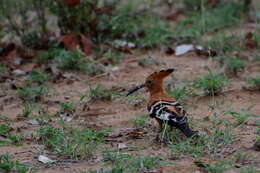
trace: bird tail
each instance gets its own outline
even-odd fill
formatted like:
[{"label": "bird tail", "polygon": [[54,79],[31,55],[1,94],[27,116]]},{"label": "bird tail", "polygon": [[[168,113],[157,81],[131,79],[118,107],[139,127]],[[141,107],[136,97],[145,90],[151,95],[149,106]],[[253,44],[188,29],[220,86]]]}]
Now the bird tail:
[{"label": "bird tail", "polygon": [[182,131],[185,136],[189,138],[198,134],[198,131],[196,131],[192,130],[187,122],[186,123],[178,124],[176,127]]}]

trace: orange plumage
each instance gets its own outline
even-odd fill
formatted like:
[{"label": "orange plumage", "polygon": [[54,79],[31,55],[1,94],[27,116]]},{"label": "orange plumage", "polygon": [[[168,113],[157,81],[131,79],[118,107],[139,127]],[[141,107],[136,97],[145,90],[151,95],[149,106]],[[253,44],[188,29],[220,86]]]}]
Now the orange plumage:
[{"label": "orange plumage", "polygon": [[167,123],[168,125],[173,126],[181,130],[185,135],[185,136],[189,137],[193,136],[196,132],[191,129],[188,124],[186,115],[187,115],[186,111],[183,108],[176,100],[168,95],[164,90],[163,84],[163,80],[168,76],[175,70],[173,69],[168,69],[166,70],[162,70],[158,72],[153,73],[147,77],[145,83],[136,87],[129,91],[130,92],[126,95],[129,95],[138,90],[144,87],[148,88],[150,95],[147,107],[148,110],[151,118],[155,118],[158,122],[161,128],[163,123]]}]

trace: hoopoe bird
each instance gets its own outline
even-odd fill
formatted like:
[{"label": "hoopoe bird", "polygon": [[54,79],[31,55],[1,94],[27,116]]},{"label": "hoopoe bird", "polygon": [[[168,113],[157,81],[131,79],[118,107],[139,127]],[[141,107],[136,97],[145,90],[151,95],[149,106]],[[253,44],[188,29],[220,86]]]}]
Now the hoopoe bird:
[{"label": "hoopoe bird", "polygon": [[187,115],[186,111],[183,108],[177,100],[169,96],[164,90],[163,84],[163,80],[168,76],[175,70],[173,69],[168,69],[166,70],[162,70],[158,72],[153,73],[147,77],[145,83],[138,86],[130,90],[126,96],[128,96],[133,93],[140,89],[145,87],[148,88],[149,94],[150,92],[150,97],[147,106],[148,111],[151,118],[155,118],[159,124],[160,128],[161,130],[162,128],[164,123],[166,123],[171,127],[175,127],[181,130],[186,137],[191,137],[195,135],[199,131],[194,131],[189,127]]}]

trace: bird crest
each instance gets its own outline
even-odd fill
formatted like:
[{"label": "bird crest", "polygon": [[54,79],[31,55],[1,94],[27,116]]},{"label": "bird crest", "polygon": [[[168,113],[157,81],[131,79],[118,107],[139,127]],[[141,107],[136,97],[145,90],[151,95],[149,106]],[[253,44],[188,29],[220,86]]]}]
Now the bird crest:
[{"label": "bird crest", "polygon": [[163,79],[171,74],[174,70],[173,68],[169,68],[171,69],[164,70],[158,71],[160,72],[155,72],[150,75],[146,78],[146,81],[150,80]]},{"label": "bird crest", "polygon": [[134,88],[130,90],[126,96],[127,96],[131,94],[144,87],[146,87],[150,89],[150,91],[160,90],[164,87],[161,86],[163,85],[162,83],[163,79],[171,74],[174,70],[173,68],[169,68],[171,69],[164,70],[158,71],[160,72],[155,72],[148,76],[146,79],[145,83],[142,84],[137,86]]}]

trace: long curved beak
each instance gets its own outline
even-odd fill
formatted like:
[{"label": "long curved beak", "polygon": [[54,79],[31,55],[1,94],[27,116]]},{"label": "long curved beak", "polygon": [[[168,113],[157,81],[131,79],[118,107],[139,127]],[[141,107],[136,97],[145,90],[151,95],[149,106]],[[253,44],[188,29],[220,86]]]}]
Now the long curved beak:
[{"label": "long curved beak", "polygon": [[138,86],[137,86],[130,90],[129,91],[126,96],[128,96],[140,89],[146,86],[144,85],[146,84],[142,84]]}]

